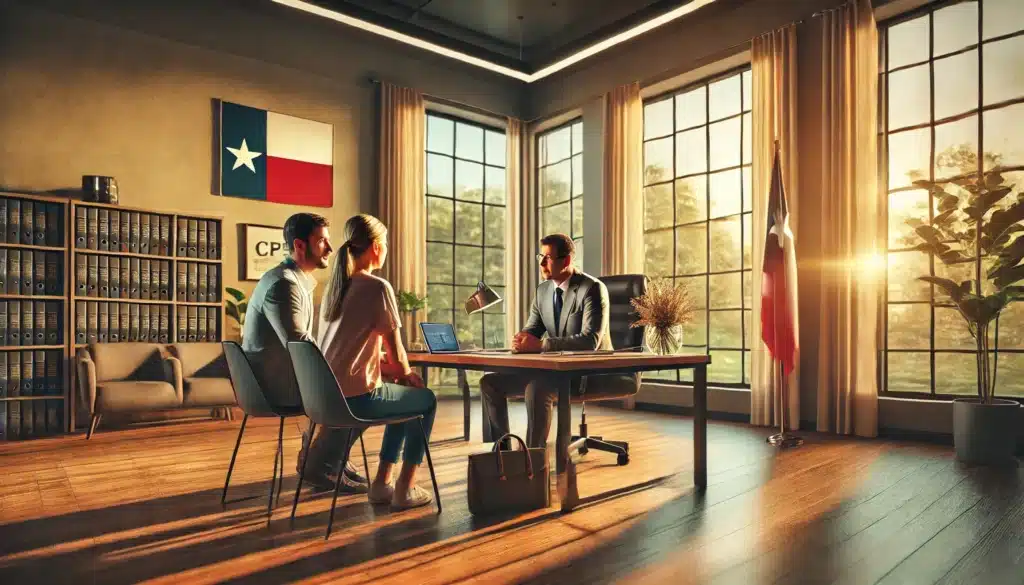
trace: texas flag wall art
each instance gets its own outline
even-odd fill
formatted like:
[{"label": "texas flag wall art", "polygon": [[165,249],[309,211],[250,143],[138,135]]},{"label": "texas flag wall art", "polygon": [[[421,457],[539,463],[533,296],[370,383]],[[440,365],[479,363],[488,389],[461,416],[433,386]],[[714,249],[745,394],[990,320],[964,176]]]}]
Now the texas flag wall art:
[{"label": "texas flag wall art", "polygon": [[327,124],[219,100],[220,186],[221,195],[305,206],[331,207],[333,202],[333,125]]}]

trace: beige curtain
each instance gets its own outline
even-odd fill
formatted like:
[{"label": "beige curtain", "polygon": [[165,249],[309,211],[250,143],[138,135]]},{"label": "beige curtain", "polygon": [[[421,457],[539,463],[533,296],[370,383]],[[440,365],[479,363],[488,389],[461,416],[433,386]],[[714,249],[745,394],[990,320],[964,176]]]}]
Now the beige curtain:
[{"label": "beige curtain", "polygon": [[[392,285],[396,292],[400,290],[411,291],[421,296],[426,294],[426,222],[424,196],[425,190],[425,108],[422,94],[414,90],[381,82],[380,89],[380,130],[378,172],[379,217],[388,228],[389,257],[383,269],[383,275]],[[415,328],[415,324],[410,323],[405,326]],[[421,319],[426,315],[417,315]]]},{"label": "beige curtain", "polygon": [[521,284],[525,281],[518,276],[525,268],[533,265],[526,257],[526,240],[523,236],[523,191],[522,187],[523,173],[523,149],[525,141],[525,125],[521,120],[509,117],[507,121],[506,136],[506,200],[505,273],[506,277],[504,301],[504,308],[506,316],[506,335],[502,342],[507,344],[511,338],[521,328],[521,300],[530,296],[524,296]]},{"label": "beige curtain", "polygon": [[643,108],[638,82],[613,88],[605,97],[604,153],[604,221],[602,271],[603,275],[643,273],[644,265],[642,178],[643,152]]},{"label": "beige curtain", "polygon": [[[761,280],[767,223],[767,206],[773,165],[775,140],[779,141],[783,181],[799,263],[800,238],[798,210],[800,195],[797,182],[797,77],[796,28],[791,25],[754,39],[752,50],[753,118],[752,171],[753,194],[752,239],[752,323],[749,331],[752,349],[751,378],[751,422],[756,425],[779,426],[784,407],[786,430],[796,430],[799,425],[799,338],[797,342],[798,357],[796,370],[785,377],[786,393],[782,392],[781,367],[775,364],[761,338],[760,302]],[[798,323],[794,323],[795,331],[799,332]],[[786,284],[796,288],[797,282]],[[798,319],[798,312],[794,311],[794,319]]]},{"label": "beige curtain", "polygon": [[879,221],[884,211],[877,170],[877,29],[869,0],[856,0],[821,17],[823,42],[821,150],[822,154],[821,191],[822,268],[818,358],[817,430],[870,437],[877,436],[877,375],[880,307],[883,275],[863,269],[873,265],[870,260],[881,257],[884,227]]}]

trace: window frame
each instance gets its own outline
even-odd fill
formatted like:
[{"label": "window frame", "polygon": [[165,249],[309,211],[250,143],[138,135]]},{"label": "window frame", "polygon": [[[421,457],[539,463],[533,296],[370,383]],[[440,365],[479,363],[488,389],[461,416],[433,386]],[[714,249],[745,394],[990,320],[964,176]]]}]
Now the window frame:
[{"label": "window frame", "polygon": [[[882,309],[880,317],[882,332],[881,362],[878,366],[879,397],[921,400],[951,400],[975,397],[977,393],[953,394],[936,392],[936,369],[937,357],[945,354],[977,354],[974,349],[936,349],[936,309],[953,308],[953,304],[938,302],[934,284],[929,286],[928,299],[915,301],[889,301],[889,255],[894,252],[909,252],[914,248],[889,246],[889,203],[892,194],[917,190],[913,185],[889,188],[889,163],[888,138],[893,134],[929,129],[928,180],[935,180],[936,142],[936,127],[977,116],[977,135],[978,171],[984,171],[984,113],[1024,103],[1024,95],[988,105],[984,105],[984,46],[1012,38],[1024,36],[1024,29],[984,39],[984,0],[978,1],[977,30],[976,42],[936,57],[934,53],[935,37],[934,13],[947,7],[963,3],[958,0],[936,0],[884,19],[878,23],[878,145],[879,179],[884,195],[886,261],[885,284],[882,291]],[[935,70],[936,61],[971,52],[977,50],[978,81],[976,106],[966,111],[936,119],[935,114],[936,89]],[[929,71],[929,121],[890,131],[888,111],[889,101],[889,75],[927,64]],[[929,307],[929,347],[925,349],[889,349],[889,308],[894,305],[925,305]],[[929,36],[928,59],[910,63],[888,70],[888,32],[890,28],[923,16],[928,16]],[[929,392],[919,392],[889,389],[889,357],[890,353],[929,354]],[[928,193],[928,221],[935,216],[934,195]],[[1024,348],[1000,348],[996,354],[1024,354]],[[935,275],[936,257],[928,255],[929,272]],[[1021,400],[1021,396],[995,395],[999,398]]]},{"label": "window frame", "polygon": [[[743,108],[744,99],[742,74],[749,71],[752,79],[752,63],[745,62],[643,98],[641,107],[667,100],[701,87],[709,88],[713,83],[737,75],[741,75],[739,113],[711,121],[709,97],[705,96],[705,123],[676,130],[676,108],[672,107],[672,129],[665,134],[643,139],[643,146],[652,141],[672,138],[672,176],[664,181],[641,185],[644,193],[650,187],[667,184],[672,187],[673,221],[670,227],[653,230],[643,229],[644,239],[651,232],[672,231],[672,274],[668,278],[675,282],[682,278],[705,277],[705,304],[710,305],[711,275],[740,274],[740,348],[717,347],[717,351],[736,351],[740,353],[741,382],[720,382],[708,378],[708,384],[715,387],[749,391],[752,386],[746,372],[752,369],[747,361],[752,361],[753,347],[748,348],[747,313],[751,314],[750,327],[755,326],[752,319],[754,296],[751,290],[751,306],[746,305],[744,274],[753,271],[754,259],[752,254],[750,267],[743,267],[743,242],[748,236],[743,216],[751,216],[751,232],[753,232],[753,209],[745,210],[743,205],[744,189],[742,170],[749,167],[753,176],[753,160],[748,164],[743,162],[744,143],[742,125],[744,115],[749,114],[753,122],[754,109],[752,104],[749,112]],[[707,214],[704,219],[677,224],[675,214],[676,203],[675,182],[689,177],[706,176],[738,169],[741,174],[740,213],[711,218],[711,190],[706,188],[705,199]],[[712,272],[711,267],[711,222],[738,216],[740,227],[740,269]],[[711,124],[739,118],[741,124],[740,139],[740,164],[711,171],[710,166],[711,146],[709,136]],[[705,236],[706,268],[704,272],[682,275],[676,273],[677,230],[681,227],[707,225]],[[675,177],[676,134],[699,128],[706,129],[705,155],[708,165],[705,171]],[[704,329],[705,345],[681,344],[682,348],[693,350],[703,348],[708,356],[712,354],[710,313],[715,312],[734,312],[736,308],[712,308],[705,306]],[[693,375],[691,370],[675,370],[675,379],[651,377],[644,382],[692,387],[694,382],[681,379],[685,375]],[[644,199],[646,216],[646,194],[642,193]]]},{"label": "window frame", "polygon": [[[577,179],[582,185],[583,177],[576,177],[573,171],[572,162],[575,157],[580,157],[582,167],[582,160],[584,153],[582,130],[583,120],[582,115],[576,115],[569,119],[534,133],[533,137],[534,156],[532,161],[533,165],[535,202],[534,207],[534,220],[539,236],[533,246],[537,255],[540,251],[539,239],[545,236],[542,219],[543,211],[550,208],[568,203],[569,207],[569,235],[578,249],[584,239],[582,231],[577,237],[573,232],[574,213],[576,203],[581,206],[581,214],[585,213],[584,204],[584,192],[574,196],[573,192]],[[543,170],[565,162],[569,163],[570,172],[569,193],[569,200],[545,206],[541,203],[543,198],[542,183]],[[551,134],[567,128],[569,133],[569,153],[568,157],[544,164],[541,161],[541,143],[543,138]],[[574,140],[573,127],[577,124],[581,125],[580,148],[578,153],[574,151]],[[574,259],[576,266],[582,270],[582,266],[577,255]],[[535,257],[531,259],[535,263]]]},{"label": "window frame", "polygon": [[[457,249],[460,246],[479,250],[480,258],[479,268],[480,280],[484,280],[487,250],[500,250],[504,256],[507,245],[507,232],[509,228],[506,221],[501,247],[487,245],[487,209],[499,209],[507,220],[508,207],[508,193],[506,180],[505,203],[500,205],[487,202],[487,168],[499,169],[507,176],[507,158],[503,159],[501,165],[487,163],[487,131],[500,133],[505,139],[506,153],[508,146],[507,128],[495,123],[486,123],[480,120],[457,116],[448,112],[433,110],[428,105],[424,119],[424,161],[430,155],[444,157],[452,162],[452,197],[430,193],[424,168],[424,205],[427,210],[429,197],[450,203],[452,207],[452,241],[433,240],[425,232],[425,243],[451,246],[453,276],[451,282],[432,281],[428,270],[426,285],[448,286],[452,289],[450,321],[457,331],[458,327],[456,316],[464,301],[457,298],[457,289],[476,285],[460,285],[455,278],[456,269]],[[480,165],[483,169],[483,191],[479,202],[462,200],[457,197],[454,188],[457,183],[456,166],[459,161]],[[455,206],[458,201],[481,205],[481,244],[458,243],[457,238],[458,213]],[[480,161],[463,158],[457,155],[457,133],[455,129],[457,123],[481,129],[484,133]],[[453,122],[452,154],[429,150],[427,134],[430,116]],[[483,347],[489,347],[487,335],[487,320],[484,314],[500,314],[504,317],[506,310],[502,302],[498,312],[488,310],[480,314]],[[507,265],[504,271],[504,281],[499,285],[502,293],[508,289],[509,278]],[[498,343],[499,348],[508,343],[503,337]],[[488,282],[489,286],[499,286]],[[432,310],[428,306],[427,315]],[[466,340],[459,340],[465,345]]]}]

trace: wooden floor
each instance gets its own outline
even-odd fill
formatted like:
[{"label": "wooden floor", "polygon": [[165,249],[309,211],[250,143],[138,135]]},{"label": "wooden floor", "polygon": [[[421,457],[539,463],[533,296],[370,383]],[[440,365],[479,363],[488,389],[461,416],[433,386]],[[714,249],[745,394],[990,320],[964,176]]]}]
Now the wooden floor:
[{"label": "wooden floor", "polygon": [[[466,455],[483,449],[482,443],[446,442],[432,447],[445,510],[439,518],[429,508],[395,514],[369,505],[363,495],[340,498],[331,541],[323,541],[330,497],[303,495],[295,527],[290,529],[287,513],[295,483],[295,459],[299,444],[298,419],[286,423],[286,475],[284,495],[268,529],[264,512],[274,454],[277,421],[250,422],[233,479],[231,497],[258,496],[221,510],[219,493],[240,422],[206,421],[98,432],[89,442],[82,436],[0,445],[0,584],[112,583],[454,583],[664,583],[779,584],[1024,584],[1024,470],[965,469],[953,462],[948,448],[810,436],[802,448],[777,454],[763,442],[768,430],[737,424],[709,424],[709,486],[703,497],[692,490],[690,418],[591,408],[591,432],[632,441],[629,467],[615,467],[612,455],[591,452],[580,465],[581,496],[675,473],[673,477],[563,515],[553,508],[514,518],[482,520],[469,516],[465,501]],[[442,401],[434,440],[461,434],[461,404]],[[372,470],[381,432],[366,436]],[[522,405],[513,405],[513,417],[523,421]]]}]

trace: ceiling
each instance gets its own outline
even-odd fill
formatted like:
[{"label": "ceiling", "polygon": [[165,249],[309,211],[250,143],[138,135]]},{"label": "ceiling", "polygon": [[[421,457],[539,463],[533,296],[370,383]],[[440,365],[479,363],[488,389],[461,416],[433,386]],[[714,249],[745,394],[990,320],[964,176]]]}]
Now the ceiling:
[{"label": "ceiling", "polygon": [[313,4],[454,50],[469,54],[524,73],[531,74],[577,51],[655,17],[692,2],[692,0],[311,0]]}]

